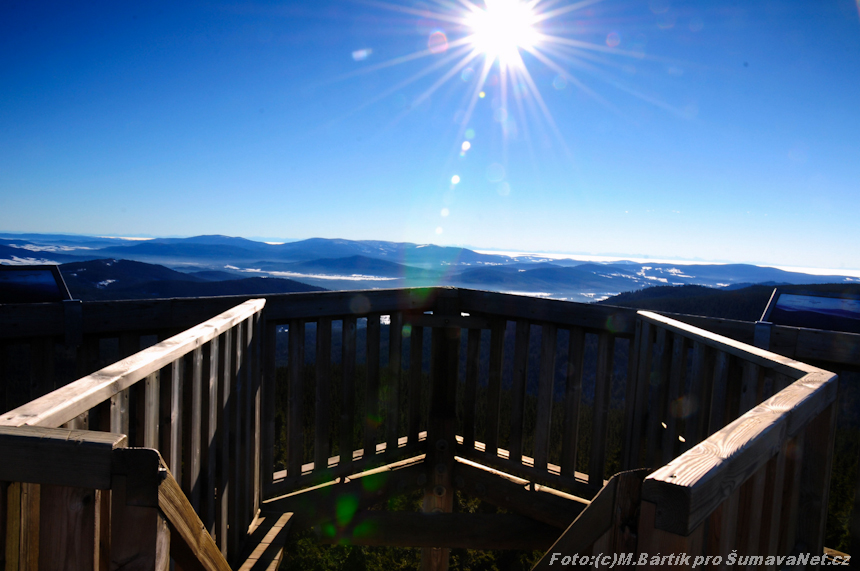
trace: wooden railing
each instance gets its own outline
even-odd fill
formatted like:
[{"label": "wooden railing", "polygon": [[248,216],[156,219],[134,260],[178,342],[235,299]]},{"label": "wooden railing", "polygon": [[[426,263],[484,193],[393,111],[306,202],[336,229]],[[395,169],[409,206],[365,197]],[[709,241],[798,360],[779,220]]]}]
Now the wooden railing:
[{"label": "wooden railing", "polygon": [[[199,513],[207,536],[215,538],[222,557],[234,557],[261,502],[260,467],[260,384],[258,347],[260,319],[265,300],[250,300],[203,323],[8,412],[0,416],[0,426],[84,429],[129,435],[129,444],[160,450],[194,512]],[[26,536],[39,538],[38,525]],[[169,485],[164,493],[177,496]],[[55,470],[50,464],[42,464],[44,470]]]},{"label": "wooden railing", "polygon": [[[646,530],[691,538],[735,519],[749,522],[721,534],[719,548],[748,544],[741,531],[757,522],[745,499],[773,481],[782,488],[761,506],[770,515],[758,538],[780,535],[780,553],[813,536],[805,533],[811,502],[826,503],[826,473],[811,468],[829,464],[802,444],[831,437],[835,375],[650,312],[448,288],[269,295],[262,315],[260,301],[243,306],[252,316],[229,318],[230,324],[183,335],[186,358],[162,343],[2,416],[0,424],[85,427],[129,434],[131,444],[158,448],[222,553],[234,555],[259,505],[295,512],[299,520],[318,520],[333,511],[330,486],[354,491],[361,508],[375,502],[379,494],[425,489],[425,511],[450,511],[455,488],[561,528],[565,511],[583,509],[574,496],[589,499],[620,469],[658,468],[643,488]],[[42,304],[28,308],[0,306],[0,342],[5,343],[3,374],[15,367],[14,351],[22,350],[27,386],[35,392],[71,353],[83,369],[114,353],[125,357],[144,345],[243,302],[243,298],[86,303],[82,307]],[[713,446],[714,439],[733,443],[717,445],[712,467],[678,485],[678,475],[667,467]],[[382,488],[367,495],[358,475],[380,469],[391,475]],[[572,508],[541,500],[540,491],[570,500]],[[500,475],[510,484],[503,495],[489,484]],[[796,522],[795,528],[775,524],[786,513]],[[766,415],[774,426],[752,431]]]},{"label": "wooden railing", "polygon": [[684,552],[693,555],[720,556],[724,562],[732,549],[745,556],[805,553],[817,556],[822,554],[836,418],[837,375],[649,312],[639,312],[642,327],[639,337],[639,372],[635,409],[640,412],[631,429],[633,434],[647,433],[647,443],[638,448],[639,439],[633,436],[628,451],[632,462],[643,455],[652,466],[664,464],[649,475],[643,483],[638,548],[641,553]]}]

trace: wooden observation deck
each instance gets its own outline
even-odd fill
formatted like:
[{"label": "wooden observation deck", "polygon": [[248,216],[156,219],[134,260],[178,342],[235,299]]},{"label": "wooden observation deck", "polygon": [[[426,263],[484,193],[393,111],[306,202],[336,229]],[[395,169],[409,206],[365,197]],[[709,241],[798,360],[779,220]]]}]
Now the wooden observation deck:
[{"label": "wooden observation deck", "polygon": [[[448,549],[550,549],[563,555],[628,553],[708,555],[822,553],[836,416],[837,375],[690,324],[694,323],[752,341],[754,324],[695,318],[680,320],[649,312],[450,288],[430,288],[280,295],[257,299],[230,297],[136,301],[0,305],[0,369],[7,412],[0,416],[0,551],[7,570],[170,569],[275,569],[290,527],[316,525],[322,542],[423,547],[423,569],[448,569]],[[421,512],[369,509],[393,495],[424,494]],[[456,513],[455,493],[500,506],[504,513]],[[769,337],[783,353],[802,355],[800,332],[782,328]]]}]

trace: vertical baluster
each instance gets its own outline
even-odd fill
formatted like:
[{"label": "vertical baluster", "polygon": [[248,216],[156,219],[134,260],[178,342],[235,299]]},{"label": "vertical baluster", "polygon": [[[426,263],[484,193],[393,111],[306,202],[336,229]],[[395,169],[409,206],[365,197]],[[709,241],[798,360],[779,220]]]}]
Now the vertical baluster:
[{"label": "vertical baluster", "polygon": [[380,315],[369,315],[367,319],[366,339],[367,363],[367,382],[366,386],[364,450],[363,459],[371,458],[376,454],[377,430],[379,419],[379,368],[380,346]]},{"label": "vertical baluster", "polygon": [[261,463],[262,457],[262,403],[261,399],[262,375],[261,351],[262,319],[261,313],[257,313],[249,320],[252,325],[250,355],[252,362],[252,381],[251,385],[252,395],[252,413],[253,417],[252,430],[252,454],[250,462],[251,466],[252,481],[251,496],[252,507],[249,517],[253,517],[257,513],[262,501]]},{"label": "vertical baluster", "polygon": [[208,430],[206,443],[207,455],[207,465],[206,490],[204,495],[207,507],[204,523],[211,536],[215,536],[216,511],[215,506],[217,470],[217,436],[220,429],[218,423],[219,399],[218,382],[221,357],[220,356],[220,336],[211,340],[209,344],[208,391],[209,398],[208,415]]},{"label": "vertical baluster", "polygon": [[582,388],[583,363],[585,348],[585,334],[581,328],[572,328],[569,333],[568,360],[565,372],[565,411],[562,441],[562,452],[561,471],[562,475],[571,477],[575,475],[577,460],[579,414]]},{"label": "vertical baluster", "polygon": [[498,453],[498,438],[500,407],[502,370],[503,366],[504,337],[506,322],[502,320],[494,320],[491,325],[488,375],[486,435],[486,452],[494,458]]},{"label": "vertical baluster", "polygon": [[541,327],[542,332],[541,339],[541,350],[538,391],[537,420],[535,439],[534,467],[543,470],[547,468],[549,450],[555,368],[557,332],[556,325],[549,323],[544,323]]},{"label": "vertical baluster", "polygon": [[385,422],[387,435],[386,452],[391,453],[397,452],[398,444],[398,439],[400,435],[400,408],[399,404],[400,394],[401,373],[403,316],[400,312],[394,312],[390,315],[389,338],[389,368],[388,383],[386,390],[387,409]]},{"label": "vertical baluster", "polygon": [[621,470],[624,471],[632,469],[631,461],[634,426],[637,391],[638,385],[637,381],[639,350],[639,345],[641,341],[642,319],[636,319],[634,337],[628,340],[628,355],[626,376],[623,425],[622,437]]},{"label": "vertical baluster", "polygon": [[233,381],[233,364],[234,342],[233,329],[229,329],[223,333],[223,345],[221,349],[223,356],[221,367],[221,409],[220,414],[221,418],[219,436],[221,450],[219,455],[218,466],[218,476],[219,494],[216,528],[217,541],[222,553],[225,558],[230,554],[228,536],[230,516],[230,497],[233,491],[230,480],[230,443],[231,405]]},{"label": "vertical baluster", "polygon": [[[793,552],[796,542],[800,515],[801,477],[804,456],[806,452],[805,430],[801,430],[789,443],[785,469],[782,503],[782,517],[779,533],[779,547],[777,553],[785,554]],[[811,551],[811,546],[805,546]]]},{"label": "vertical baluster", "polygon": [[195,511],[200,512],[200,498],[201,494],[200,485],[201,459],[202,429],[201,424],[203,420],[202,368],[203,358],[201,347],[196,347],[191,355],[191,377],[190,396],[191,404],[189,417],[186,422],[190,431],[190,440],[187,452],[188,480],[186,492]]},{"label": "vertical baluster", "polygon": [[184,377],[184,359],[180,357],[171,363],[171,390],[170,407],[171,411],[170,418],[170,447],[169,468],[177,481],[181,483],[183,474],[182,465],[182,444]]},{"label": "vertical baluster", "polygon": [[242,404],[246,387],[244,355],[245,341],[245,322],[239,322],[234,328],[234,334],[233,383],[231,405],[230,444],[230,455],[232,490],[230,509],[230,520],[231,524],[228,530],[228,548],[232,558],[236,557],[240,548],[241,540],[246,530],[241,528],[243,515],[242,504],[243,485],[242,478],[243,471],[242,462],[242,443],[243,409]]},{"label": "vertical baluster", "polygon": [[727,391],[729,364],[729,355],[722,351],[717,351],[714,359],[713,378],[708,425],[708,434],[712,434],[722,428],[726,425],[726,418],[725,414]]},{"label": "vertical baluster", "polygon": [[111,396],[111,417],[110,426],[111,432],[129,435],[129,388]]},{"label": "vertical baluster", "polygon": [[608,332],[600,332],[598,339],[598,345],[594,407],[593,412],[593,431],[589,469],[589,484],[596,487],[602,487],[604,478],[606,453],[606,443],[614,359],[614,338],[610,336]]},{"label": "vertical baluster", "polygon": [[664,404],[666,412],[665,418],[666,426],[662,436],[662,463],[666,463],[675,457],[678,443],[677,419],[680,413],[678,406],[684,382],[684,373],[686,369],[687,345],[686,339],[678,333],[673,335],[672,351],[667,396],[666,402]]},{"label": "vertical baluster", "polygon": [[156,371],[145,378],[145,417],[144,440],[144,447],[151,448],[157,448],[159,441],[160,383],[160,372]]},{"label": "vertical baluster", "polygon": [[740,395],[739,411],[738,416],[742,415],[756,406],[757,402],[760,367],[752,362],[744,361],[742,364],[742,373]]},{"label": "vertical baluster", "polygon": [[314,455],[314,471],[320,471],[327,469],[330,452],[330,445],[331,373],[331,318],[321,317],[317,323],[316,346],[316,397]]},{"label": "vertical baluster", "polygon": [[464,405],[464,447],[470,451],[474,448],[475,438],[475,413],[477,388],[479,372],[481,329],[469,329],[467,341]]},{"label": "vertical baluster", "polygon": [[[776,554],[779,547],[779,533],[783,518],[782,512],[786,462],[790,440],[786,440],[782,445],[779,453],[768,462],[766,469],[766,480],[764,488],[765,494],[765,502],[762,508],[763,518],[760,539],[760,546],[756,553]],[[773,565],[768,569],[774,569]]]},{"label": "vertical baluster", "polygon": [[408,430],[408,440],[410,445],[416,444],[418,440],[420,421],[421,383],[422,379],[423,359],[423,349],[424,327],[413,325],[411,330],[410,339],[409,393]]},{"label": "vertical baluster", "polygon": [[665,419],[665,406],[668,383],[666,382],[671,358],[671,353],[667,341],[668,332],[663,327],[657,327],[655,344],[658,357],[656,365],[656,371],[652,371],[650,375],[647,438],[646,466],[658,466],[657,447],[662,441]]},{"label": "vertical baluster", "polygon": [[77,487],[42,485],[40,492],[40,504],[39,555],[38,568],[45,570],[89,571],[94,568],[95,543],[96,537],[95,490]]},{"label": "vertical baluster", "polygon": [[354,449],[355,413],[355,375],[356,353],[356,317],[344,317],[342,324],[342,398],[340,434],[340,464],[352,462]]},{"label": "vertical baluster", "polygon": [[710,397],[712,388],[714,367],[714,351],[696,340],[693,344],[693,358],[691,372],[691,389],[688,398],[689,415],[686,422],[685,441],[681,449],[686,451],[706,438],[706,432],[707,412],[710,406]]},{"label": "vertical baluster", "polygon": [[252,348],[253,334],[253,315],[243,321],[244,342],[243,347],[244,371],[242,397],[239,402],[241,408],[239,425],[241,429],[240,441],[241,445],[241,453],[239,457],[241,494],[239,515],[241,528],[244,532],[251,524],[253,495],[253,430],[254,418],[253,411],[254,404],[252,386],[254,379],[254,358]]},{"label": "vertical baluster", "polygon": [[829,405],[816,417],[810,421],[805,430],[803,457],[800,475],[799,518],[797,541],[805,546],[811,554],[819,554],[823,553],[834,447],[837,404],[835,401]]},{"label": "vertical baluster", "polygon": [[269,496],[269,488],[272,481],[274,466],[275,427],[277,379],[276,357],[278,325],[272,321],[266,320],[264,325],[265,337],[263,346],[261,350],[263,363],[263,384],[261,393],[262,413],[261,476],[263,487],[263,494]]},{"label": "vertical baluster", "polygon": [[289,329],[289,360],[288,365],[289,387],[289,416],[287,421],[288,425],[288,477],[295,478],[301,475],[304,442],[302,421],[303,411],[303,376],[304,354],[304,323],[300,320],[290,320]]},{"label": "vertical baluster", "polygon": [[520,463],[522,459],[524,403],[526,383],[528,370],[528,350],[530,331],[529,321],[523,320],[518,320],[516,326],[515,346],[513,366],[512,403],[509,456],[512,461]]}]

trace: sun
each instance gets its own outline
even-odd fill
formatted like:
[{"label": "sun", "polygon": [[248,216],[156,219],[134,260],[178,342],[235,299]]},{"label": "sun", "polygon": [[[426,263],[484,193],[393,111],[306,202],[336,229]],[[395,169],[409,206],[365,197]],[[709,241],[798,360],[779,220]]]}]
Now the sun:
[{"label": "sun", "polygon": [[518,60],[520,49],[532,50],[537,42],[538,34],[533,27],[537,19],[529,4],[516,0],[485,0],[485,9],[472,5],[470,12],[466,17],[466,25],[473,32],[468,38],[473,47],[491,60],[498,59],[502,65],[509,65]]}]

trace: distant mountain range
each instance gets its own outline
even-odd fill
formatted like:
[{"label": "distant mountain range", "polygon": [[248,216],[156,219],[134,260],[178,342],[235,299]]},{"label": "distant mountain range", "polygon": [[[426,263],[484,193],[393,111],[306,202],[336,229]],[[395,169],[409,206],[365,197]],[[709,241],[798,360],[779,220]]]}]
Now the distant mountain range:
[{"label": "distant mountain range", "polygon": [[92,299],[202,295],[250,294],[327,289],[362,289],[446,285],[581,301],[599,301],[620,293],[630,292],[657,285],[697,285],[728,290],[755,284],[860,283],[859,279],[847,276],[819,276],[745,264],[714,265],[629,262],[598,263],[529,255],[517,256],[486,254],[463,248],[378,241],[360,241],[314,238],[280,245],[221,235],[143,240],[48,234],[0,234],[0,264],[50,263],[63,265],[61,269],[73,294]]}]

